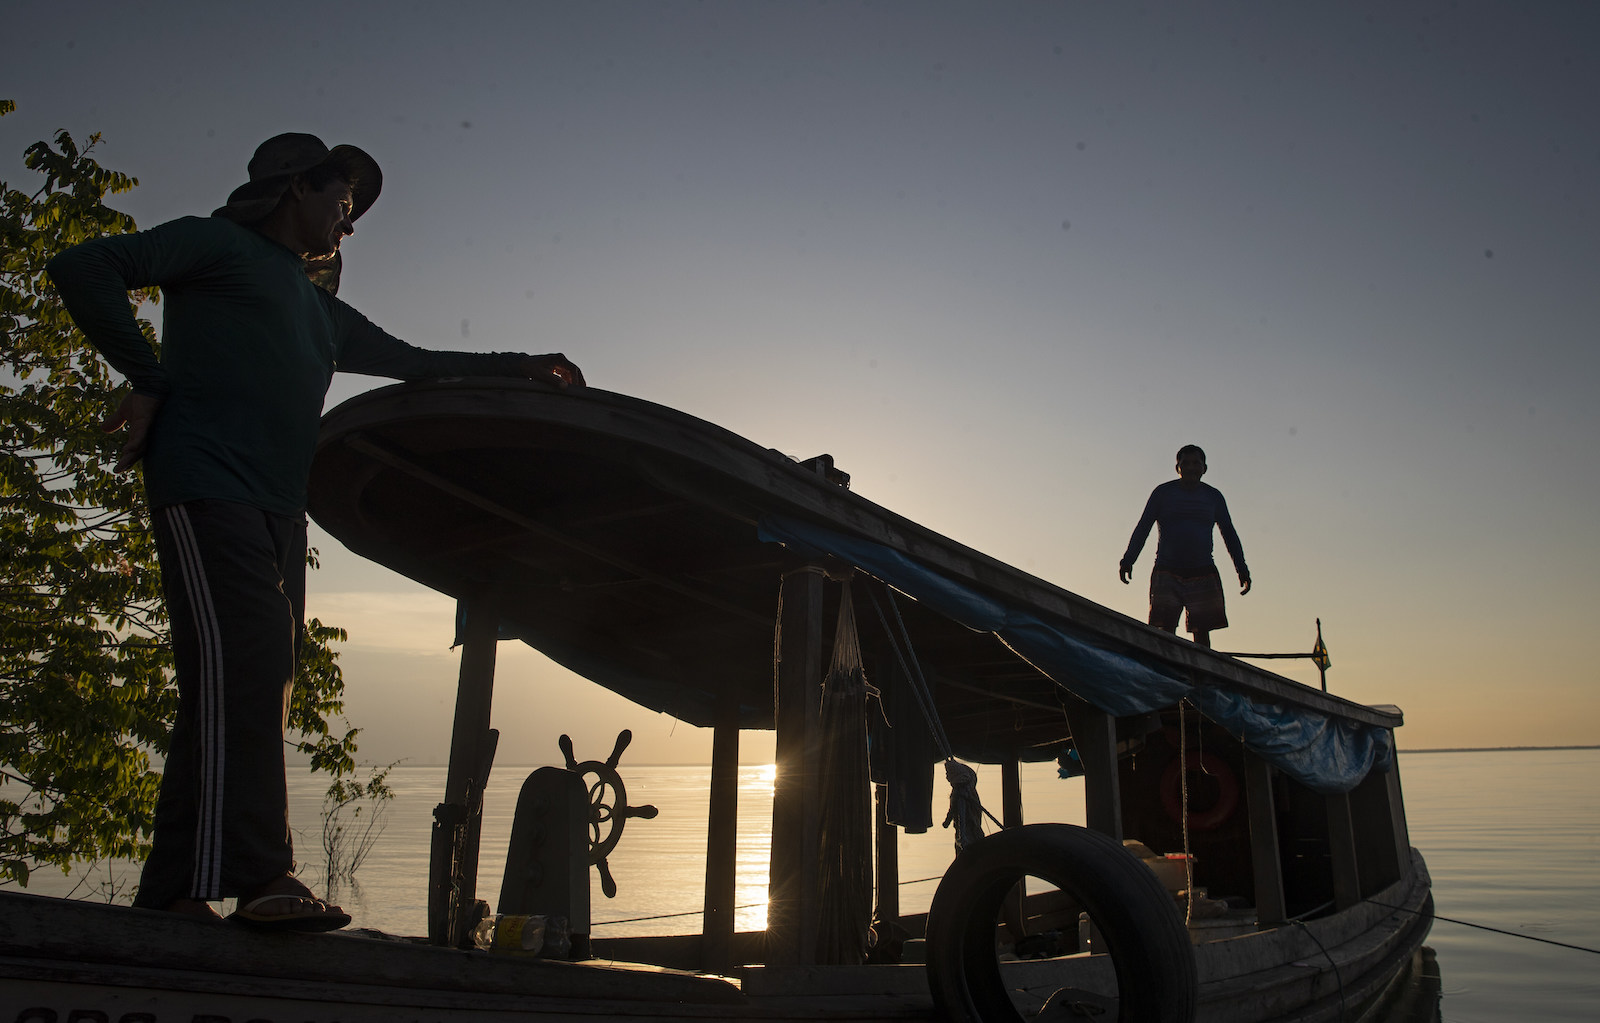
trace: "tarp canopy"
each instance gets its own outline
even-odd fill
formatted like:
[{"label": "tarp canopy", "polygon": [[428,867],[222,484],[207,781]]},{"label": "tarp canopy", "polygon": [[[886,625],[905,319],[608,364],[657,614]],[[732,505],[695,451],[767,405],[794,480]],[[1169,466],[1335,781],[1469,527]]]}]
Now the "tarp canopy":
[{"label": "tarp canopy", "polygon": [[851,564],[962,626],[996,635],[1010,649],[1069,692],[1113,716],[1127,716],[1170,707],[1187,698],[1199,711],[1295,780],[1320,793],[1340,793],[1352,790],[1374,768],[1387,771],[1393,762],[1392,731],[1291,706],[1257,700],[1248,695],[1184,678],[1167,666],[1106,647],[1099,639],[1062,621],[1007,604],[933,571],[897,550],[788,517],[769,515],[760,519],[759,537],[808,556],[828,555]]}]

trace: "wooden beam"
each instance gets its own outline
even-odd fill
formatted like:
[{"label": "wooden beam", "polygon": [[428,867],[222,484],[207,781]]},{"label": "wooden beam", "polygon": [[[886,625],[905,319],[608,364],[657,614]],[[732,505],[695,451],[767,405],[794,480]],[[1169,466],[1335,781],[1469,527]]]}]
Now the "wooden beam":
[{"label": "wooden beam", "polygon": [[1023,804],[1020,783],[1020,773],[1019,758],[1013,750],[1001,761],[1002,783],[1002,825],[1006,828],[1020,827],[1023,823]]},{"label": "wooden beam", "polygon": [[[1053,715],[1060,712],[1060,704],[1036,700],[986,687],[954,680],[945,675],[930,676],[931,680],[936,686],[949,688],[981,695],[989,700],[1006,702],[1048,712]],[[1054,683],[1041,673],[1033,671],[1029,676],[1016,676],[1016,681],[1037,679],[1055,689]]]},{"label": "wooden beam", "polygon": [[499,601],[487,591],[466,601],[460,673],[444,802],[436,809],[429,900],[429,939],[434,944],[458,946],[475,902],[482,799],[498,736],[489,726],[499,627]]},{"label": "wooden beam", "polygon": [[770,863],[766,961],[768,965],[812,965],[819,922],[819,883],[818,854],[820,807],[817,771],[820,745],[820,691],[823,670],[821,656],[823,597],[823,574],[819,565],[803,564],[786,573],[781,582],[776,646],[775,697],[776,759]]},{"label": "wooden beam", "polygon": [[1342,910],[1360,903],[1359,863],[1348,793],[1341,793],[1326,796],[1335,909]]},{"label": "wooden beam", "polygon": [[737,855],[739,726],[740,709],[738,687],[728,684],[720,692],[714,725],[707,842],[704,906],[702,923],[704,970],[723,972],[733,967],[732,950],[735,926]]},{"label": "wooden beam", "polygon": [[1244,753],[1247,803],[1257,918],[1258,924],[1264,927],[1282,924],[1287,916],[1282,867],[1272,783],[1273,768],[1267,761],[1247,749]]},{"label": "wooden beam", "polygon": [[[1023,805],[1020,784],[1020,770],[1019,759],[1015,751],[1009,751],[1000,762],[1002,785],[1002,806],[1001,821],[1004,828],[1020,827],[1023,823]],[[1026,935],[1024,907],[1027,895],[1026,878],[1018,882],[1007,896],[1002,908],[1002,917],[1014,943],[1022,940]]]},{"label": "wooden beam", "polygon": [[1074,745],[1078,752],[1085,776],[1086,826],[1121,842],[1123,837],[1117,751],[1116,718],[1063,690],[1062,699]]}]

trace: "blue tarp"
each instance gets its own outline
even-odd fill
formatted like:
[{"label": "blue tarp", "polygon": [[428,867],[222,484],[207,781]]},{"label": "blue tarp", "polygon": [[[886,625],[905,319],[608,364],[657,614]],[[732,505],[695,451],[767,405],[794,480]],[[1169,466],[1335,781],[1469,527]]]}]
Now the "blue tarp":
[{"label": "blue tarp", "polygon": [[1374,768],[1387,771],[1393,760],[1392,731],[1322,714],[1310,710],[1259,701],[1247,695],[1188,680],[1161,665],[1106,648],[1095,637],[1065,622],[1012,606],[945,577],[893,549],[784,516],[766,516],[758,525],[761,540],[780,543],[807,556],[829,555],[853,565],[957,623],[978,631],[993,633],[1012,650],[1071,693],[1112,715],[1125,716],[1173,706],[1186,697],[1207,717],[1241,740],[1244,745],[1306,786],[1323,793],[1348,792]]}]

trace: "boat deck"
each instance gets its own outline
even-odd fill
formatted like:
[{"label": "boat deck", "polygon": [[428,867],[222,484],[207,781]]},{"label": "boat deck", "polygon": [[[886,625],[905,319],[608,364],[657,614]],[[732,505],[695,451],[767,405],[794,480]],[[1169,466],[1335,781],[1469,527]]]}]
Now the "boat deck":
[{"label": "boat deck", "polygon": [[[934,1020],[923,966],[747,967],[723,977],[603,960],[575,963],[442,948],[368,931],[307,935],[265,935],[245,928],[114,906],[0,892],[0,1000],[18,1018],[181,1020],[213,1018],[355,1023],[635,1020]],[[1428,876],[1419,855],[1409,877],[1351,910],[1306,922],[1203,943],[1195,949],[1201,975],[1199,1021],[1241,1023],[1323,1023],[1381,998],[1422,943],[1432,915]],[[1084,956],[1003,966],[1010,987],[1046,994],[1065,986],[1114,994],[1115,982],[1108,956]]]}]

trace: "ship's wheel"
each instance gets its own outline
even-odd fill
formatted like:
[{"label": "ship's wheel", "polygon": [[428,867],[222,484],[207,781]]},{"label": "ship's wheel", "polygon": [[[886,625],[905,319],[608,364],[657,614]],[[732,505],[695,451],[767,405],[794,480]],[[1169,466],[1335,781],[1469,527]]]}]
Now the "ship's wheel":
[{"label": "ship's wheel", "polygon": [[659,812],[654,805],[629,806],[625,786],[616,768],[622,754],[632,740],[631,730],[620,731],[613,753],[606,761],[576,761],[570,736],[564,734],[559,737],[559,745],[566,759],[566,769],[583,776],[587,784],[590,804],[589,831],[589,862],[598,868],[603,892],[609,898],[615,897],[617,889],[606,858],[620,840],[627,818],[654,819]]}]

